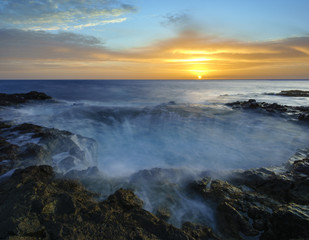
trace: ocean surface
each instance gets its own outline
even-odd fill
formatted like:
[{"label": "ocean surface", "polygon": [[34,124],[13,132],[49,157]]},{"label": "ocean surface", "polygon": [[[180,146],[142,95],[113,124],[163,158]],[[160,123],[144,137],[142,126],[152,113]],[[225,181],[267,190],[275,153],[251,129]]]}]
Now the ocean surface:
[{"label": "ocean surface", "polygon": [[[153,81],[130,80],[124,81],[74,80],[52,81],[48,80],[24,81],[7,81],[1,80],[0,85],[0,93],[23,93],[34,90],[44,92],[55,99],[57,103],[31,103],[20,106],[6,108],[0,112],[0,118],[18,123],[29,122],[44,126],[67,130],[96,140],[99,146],[97,156],[98,168],[108,176],[114,179],[124,179],[144,169],[148,170],[156,168],[167,169],[181,169],[190,172],[195,172],[211,170],[217,171],[235,169],[245,169],[281,165],[299,149],[308,147],[309,139],[309,126],[279,116],[251,111],[233,110],[224,103],[255,98],[258,101],[296,106],[309,106],[309,98],[301,97],[285,97],[266,94],[295,89],[309,91],[309,81],[301,80],[249,80],[167,81],[163,80]],[[175,211],[174,224],[191,218],[185,216],[185,207],[195,205],[199,212],[203,211],[199,202],[188,202],[188,199],[177,192],[182,201],[182,208],[178,207]],[[157,197],[158,191],[141,189],[136,192],[144,200],[146,209],[154,210],[157,205],[152,199]],[[121,180],[116,185],[121,185]],[[209,213],[209,209],[204,211]]]}]

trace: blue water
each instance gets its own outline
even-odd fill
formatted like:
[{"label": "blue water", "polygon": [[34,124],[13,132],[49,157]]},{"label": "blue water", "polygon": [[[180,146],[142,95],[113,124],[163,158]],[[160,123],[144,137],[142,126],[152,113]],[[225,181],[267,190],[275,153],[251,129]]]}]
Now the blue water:
[{"label": "blue water", "polygon": [[[267,81],[263,80],[247,81],[101,81],[41,81],[0,81],[0,92],[11,93],[27,92],[33,90],[42,91],[53,97],[57,101],[52,103],[30,103],[19,106],[1,108],[0,118],[18,123],[29,122],[44,126],[67,130],[96,140],[99,146],[97,158],[99,169],[108,177],[90,184],[90,188],[107,196],[122,186],[126,186],[132,176],[144,169],[163,168],[168,172],[158,173],[164,184],[160,181],[157,185],[142,178],[132,183],[136,193],[144,202],[144,208],[153,212],[162,205],[168,206],[172,213],[171,222],[177,226],[186,221],[199,221],[203,218],[209,226],[214,226],[213,210],[202,201],[187,197],[179,182],[184,176],[197,174],[204,170],[212,170],[247,169],[257,167],[277,166],[285,163],[297,149],[308,147],[309,141],[309,126],[296,121],[292,121],[279,116],[251,111],[233,110],[224,103],[254,98],[259,101],[297,106],[309,104],[308,98],[299,98],[283,97],[264,94],[294,89],[309,91],[309,81]],[[174,195],[174,202],[169,201]],[[156,169],[152,174],[155,178]],[[175,173],[175,168],[181,171]]]},{"label": "blue water", "polygon": [[21,107],[9,108],[0,114],[2,118],[13,120],[19,123],[24,122],[30,122],[45,126],[68,130],[95,139],[99,145],[98,161],[101,169],[112,175],[128,175],[142,169],[147,169],[155,167],[184,167],[196,169],[230,169],[269,166],[281,164],[299,148],[308,147],[309,134],[308,127],[279,117],[247,111],[233,110],[223,104],[234,101],[254,98],[259,101],[274,102],[290,105],[308,105],[308,98],[294,98],[266,95],[265,93],[278,92],[291,89],[309,90],[309,81],[274,81],[256,80],[247,81],[243,80],[235,81],[122,81],[49,81],[0,81],[0,92],[12,93],[33,91],[42,91],[54,97],[59,103],[43,104],[27,104]]}]

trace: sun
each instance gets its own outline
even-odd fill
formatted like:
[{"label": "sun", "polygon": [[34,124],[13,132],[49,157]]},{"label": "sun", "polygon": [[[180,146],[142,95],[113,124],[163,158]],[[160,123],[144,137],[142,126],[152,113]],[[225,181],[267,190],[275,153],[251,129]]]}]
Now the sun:
[{"label": "sun", "polygon": [[203,78],[202,77],[200,74],[198,77],[199,80]]}]

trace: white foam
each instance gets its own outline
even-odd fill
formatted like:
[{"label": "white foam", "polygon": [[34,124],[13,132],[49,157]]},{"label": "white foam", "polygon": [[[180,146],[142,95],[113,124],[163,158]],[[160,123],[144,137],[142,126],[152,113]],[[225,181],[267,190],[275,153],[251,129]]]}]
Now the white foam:
[{"label": "white foam", "polygon": [[0,181],[4,180],[4,179],[9,177],[12,176],[16,169],[12,169],[10,170],[4,174],[0,175]]}]

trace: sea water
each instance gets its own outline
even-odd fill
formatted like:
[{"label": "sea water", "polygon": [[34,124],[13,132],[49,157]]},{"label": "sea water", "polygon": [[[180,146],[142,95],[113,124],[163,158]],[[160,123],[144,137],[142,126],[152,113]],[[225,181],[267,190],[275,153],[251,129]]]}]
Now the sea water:
[{"label": "sea water", "polygon": [[[13,107],[6,107],[0,113],[0,118],[18,123],[28,122],[44,126],[67,130],[96,140],[98,144],[98,168],[107,176],[117,180],[116,187],[124,185],[130,178],[143,170],[160,169],[180,169],[179,178],[168,179],[169,173],[161,176],[172,183],[179,181],[184,175],[208,170],[215,171],[275,166],[285,163],[297,149],[308,147],[309,139],[308,125],[271,114],[267,114],[254,111],[235,110],[225,105],[229,102],[252,99],[259,101],[295,106],[309,106],[309,97],[286,97],[267,94],[296,89],[309,91],[309,81],[301,80],[262,80],[170,81],[161,80],[155,81],[114,81],[75,80],[53,81],[40,80],[42,81],[0,81],[0,93],[16,93],[32,91],[41,91],[53,97],[57,101],[53,103],[31,103]],[[173,211],[172,222],[178,225],[201,214],[210,220],[211,210],[197,200],[188,199],[181,189],[172,188],[179,201],[171,207]],[[146,181],[135,185],[137,194],[144,200],[146,209],[153,211],[167,198],[163,191],[170,192],[170,186],[154,186]],[[103,186],[98,186],[103,195],[108,195],[114,188],[108,191]],[[159,202],[157,196],[162,196]]]}]

